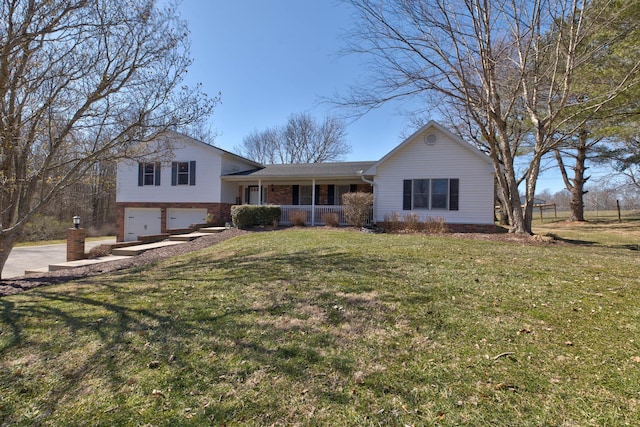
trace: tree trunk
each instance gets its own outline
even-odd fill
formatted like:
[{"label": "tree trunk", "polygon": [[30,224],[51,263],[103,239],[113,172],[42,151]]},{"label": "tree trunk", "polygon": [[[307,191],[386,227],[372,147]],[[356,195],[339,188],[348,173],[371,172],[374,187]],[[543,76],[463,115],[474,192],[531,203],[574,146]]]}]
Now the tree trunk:
[{"label": "tree trunk", "polygon": [[6,262],[16,241],[18,236],[18,232],[5,232],[0,234],[0,280],[2,277],[2,272],[4,268]]},{"label": "tree trunk", "polygon": [[585,178],[586,167],[585,166],[587,154],[586,133],[580,132],[580,141],[577,147],[576,160],[575,160],[573,184],[570,189],[571,193],[570,210],[570,215],[569,220],[583,222],[585,221],[584,214],[584,200],[583,196],[587,193],[584,190],[584,186],[588,178]]}]

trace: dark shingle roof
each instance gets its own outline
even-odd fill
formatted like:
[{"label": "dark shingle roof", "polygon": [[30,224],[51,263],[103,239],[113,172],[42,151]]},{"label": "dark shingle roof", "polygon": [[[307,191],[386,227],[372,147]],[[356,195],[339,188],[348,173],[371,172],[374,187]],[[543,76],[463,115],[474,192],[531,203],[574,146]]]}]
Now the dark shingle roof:
[{"label": "dark shingle roof", "polygon": [[263,169],[258,169],[225,175],[225,177],[231,177],[244,176],[254,178],[314,178],[353,177],[358,177],[365,171],[375,164],[375,161],[365,161],[363,162],[346,162],[324,163],[288,164],[279,164],[265,165]]}]

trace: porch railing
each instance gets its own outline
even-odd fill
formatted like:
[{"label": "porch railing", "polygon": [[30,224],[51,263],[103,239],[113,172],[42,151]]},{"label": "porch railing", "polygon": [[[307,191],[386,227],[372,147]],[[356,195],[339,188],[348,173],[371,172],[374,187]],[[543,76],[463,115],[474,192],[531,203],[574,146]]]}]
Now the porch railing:
[{"label": "porch railing", "polygon": [[[322,218],[323,214],[333,213],[337,214],[339,223],[341,225],[348,225],[344,217],[343,207],[338,205],[324,205],[320,206],[300,205],[281,205],[281,216],[280,223],[287,225],[291,224],[290,215],[293,212],[303,211],[307,213],[306,222],[307,225],[324,225]],[[371,211],[365,224],[369,224],[372,222],[373,212]],[[315,216],[311,215],[315,208]]]}]

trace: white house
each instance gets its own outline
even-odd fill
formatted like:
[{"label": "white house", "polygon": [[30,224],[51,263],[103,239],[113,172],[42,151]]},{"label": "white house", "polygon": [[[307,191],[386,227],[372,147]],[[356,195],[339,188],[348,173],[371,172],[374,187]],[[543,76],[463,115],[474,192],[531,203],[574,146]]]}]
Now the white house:
[{"label": "white house", "polygon": [[169,160],[152,160],[142,163],[127,161],[119,162],[117,170],[116,212],[117,222],[117,241],[135,241],[138,236],[163,233],[171,229],[182,229],[196,223],[205,223],[208,212],[217,218],[228,218],[230,214],[230,206],[236,203],[237,190],[234,184],[223,182],[221,176],[262,167],[260,164],[191,138],[174,132],[168,132],[163,138],[173,146],[173,157]]},{"label": "white house", "polygon": [[118,240],[136,240],[138,235],[155,234],[204,222],[207,213],[212,214],[217,222],[229,221],[230,206],[234,204],[276,204],[282,207],[282,223],[287,223],[291,211],[306,211],[308,224],[321,224],[322,214],[326,212],[341,214],[341,195],[347,192],[358,191],[374,192],[373,222],[380,223],[393,213],[416,213],[423,222],[429,218],[442,218],[453,230],[494,231],[494,177],[492,163],[487,156],[432,120],[378,161],[279,165],[261,165],[239,156],[175,133],[167,134],[179,142],[170,161],[132,164],[123,162],[118,167],[117,196]]}]

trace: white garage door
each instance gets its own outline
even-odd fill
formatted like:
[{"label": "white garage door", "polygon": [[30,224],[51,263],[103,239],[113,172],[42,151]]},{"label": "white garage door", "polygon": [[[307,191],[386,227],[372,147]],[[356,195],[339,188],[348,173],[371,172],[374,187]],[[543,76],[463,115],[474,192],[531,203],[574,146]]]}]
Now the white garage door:
[{"label": "white garage door", "polygon": [[167,211],[167,227],[169,230],[174,229],[180,229],[187,228],[193,224],[203,224],[206,222],[207,208],[169,208]]},{"label": "white garage door", "polygon": [[161,212],[160,208],[125,208],[125,232],[124,241],[135,241],[139,235],[146,235],[161,234]]}]

